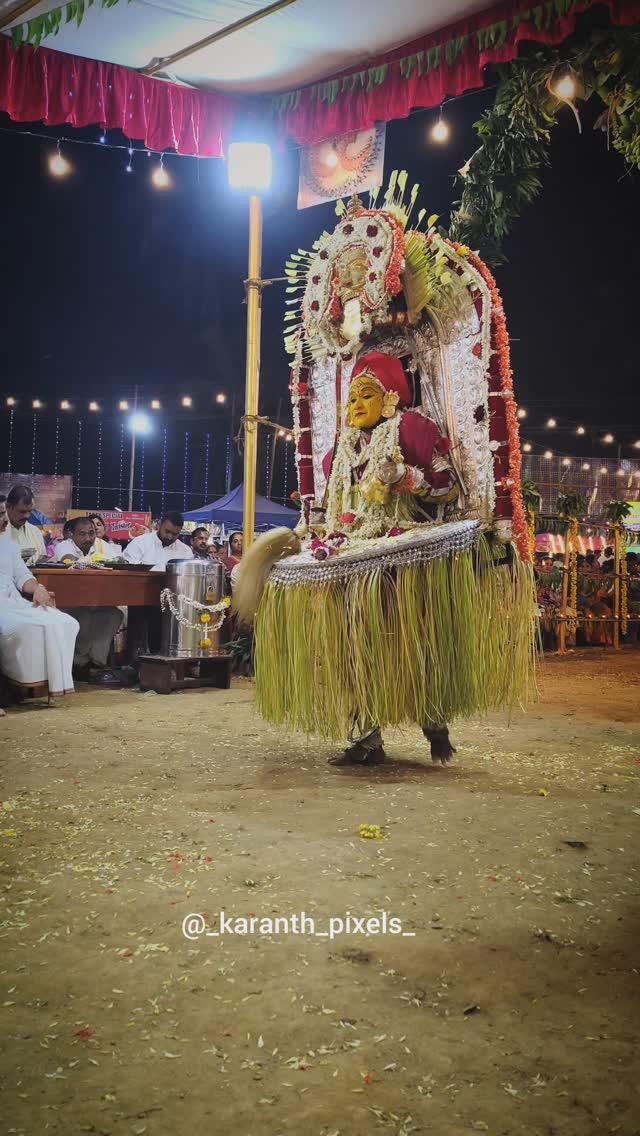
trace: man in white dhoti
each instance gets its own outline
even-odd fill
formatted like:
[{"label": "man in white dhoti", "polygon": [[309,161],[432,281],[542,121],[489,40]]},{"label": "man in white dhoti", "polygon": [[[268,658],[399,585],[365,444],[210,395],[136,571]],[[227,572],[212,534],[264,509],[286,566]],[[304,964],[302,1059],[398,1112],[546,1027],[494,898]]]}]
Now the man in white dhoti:
[{"label": "man in white dhoti", "polygon": [[49,592],[37,582],[23,561],[17,546],[6,531],[7,519],[5,501],[0,503],[0,604],[0,671],[19,688],[31,688],[32,693],[53,696],[73,692],[72,665],[75,640],[78,632],[78,624],[72,617],[55,609]]},{"label": "man in white dhoti", "polygon": [[34,498],[30,486],[18,483],[11,487],[6,500],[6,506],[9,522],[9,531],[11,538],[19,547],[21,553],[30,552],[26,558],[27,564],[35,564],[39,558],[46,556],[46,548],[43,536],[40,529],[30,523],[28,519],[34,507]]},{"label": "man in white dhoti", "polygon": [[[122,622],[122,612],[115,606],[95,606],[64,609],[78,622],[80,628],[76,642],[74,658],[75,673],[77,678],[100,678],[92,672],[106,669],[111,643]],[[56,560],[64,560],[68,557],[78,564],[90,564],[92,556],[98,552],[95,545],[96,536],[93,521],[87,517],[80,517],[70,521],[71,537],[56,547]]]}]

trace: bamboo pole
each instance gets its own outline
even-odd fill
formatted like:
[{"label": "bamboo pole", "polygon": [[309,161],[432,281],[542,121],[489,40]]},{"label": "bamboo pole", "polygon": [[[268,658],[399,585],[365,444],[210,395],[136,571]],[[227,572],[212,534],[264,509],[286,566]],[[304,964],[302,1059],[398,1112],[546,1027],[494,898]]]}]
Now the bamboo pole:
[{"label": "bamboo pole", "polygon": [[244,546],[245,550],[249,548],[254,539],[257,453],[257,422],[259,386],[261,313],[261,292],[262,220],[261,201],[258,195],[251,195],[249,203],[249,243],[247,293],[246,391],[245,396],[244,443],[244,498],[243,521]]},{"label": "bamboo pole", "polygon": [[613,645],[616,650],[620,649],[620,617],[621,613],[620,594],[621,560],[621,538],[620,525],[616,524],[614,528],[614,605]]},{"label": "bamboo pole", "polygon": [[565,543],[561,600],[561,614],[559,632],[559,643],[558,654],[561,655],[567,653],[566,644],[568,615],[567,610],[571,548],[572,542],[571,533],[568,526],[565,537]]}]

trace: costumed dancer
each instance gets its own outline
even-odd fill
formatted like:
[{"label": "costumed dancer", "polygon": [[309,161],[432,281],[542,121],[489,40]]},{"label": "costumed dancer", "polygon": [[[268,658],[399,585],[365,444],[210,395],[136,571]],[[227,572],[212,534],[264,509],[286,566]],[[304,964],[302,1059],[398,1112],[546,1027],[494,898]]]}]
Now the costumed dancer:
[{"label": "costumed dancer", "polygon": [[504,315],[493,277],[477,257],[437,235],[432,217],[426,234],[406,227],[418,187],[404,208],[405,175],[394,176],[382,210],[368,209],[352,199],[333,233],[324,235],[310,255],[299,254],[287,265],[291,280],[303,290],[299,324],[287,341],[294,354],[292,391],[302,516],[295,535],[279,530],[262,537],[244,555],[235,590],[235,605],[242,620],[254,619],[257,705],[265,719],[332,740],[349,736],[351,743],[335,764],[374,764],[383,760],[382,727],[417,722],[430,742],[432,758],[445,764],[453,754],[447,722],[525,701],[534,661],[535,606],[526,527],[519,488],[519,448]]}]

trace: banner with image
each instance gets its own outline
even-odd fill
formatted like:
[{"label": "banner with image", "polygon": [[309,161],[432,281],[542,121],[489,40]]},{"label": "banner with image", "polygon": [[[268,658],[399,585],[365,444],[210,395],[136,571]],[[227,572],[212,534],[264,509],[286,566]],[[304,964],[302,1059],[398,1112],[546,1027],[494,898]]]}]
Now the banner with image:
[{"label": "banner with image", "polygon": [[369,191],[380,186],[383,181],[386,129],[384,124],[378,124],[371,129],[343,135],[301,150],[298,199],[297,208],[301,209]]}]

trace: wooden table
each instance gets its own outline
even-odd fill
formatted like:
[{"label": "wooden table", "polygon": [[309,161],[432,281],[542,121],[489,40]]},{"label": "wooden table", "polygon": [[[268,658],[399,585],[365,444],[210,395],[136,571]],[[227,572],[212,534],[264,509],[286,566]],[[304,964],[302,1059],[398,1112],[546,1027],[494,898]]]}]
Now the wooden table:
[{"label": "wooden table", "polygon": [[161,591],[165,585],[166,577],[165,572],[99,569],[52,569],[42,567],[32,569],[36,579],[54,594],[57,607],[63,609],[79,607],[104,606],[127,606],[131,607],[150,606],[159,607]]}]

